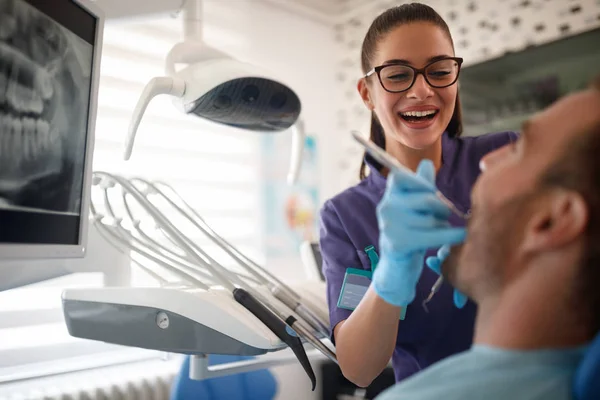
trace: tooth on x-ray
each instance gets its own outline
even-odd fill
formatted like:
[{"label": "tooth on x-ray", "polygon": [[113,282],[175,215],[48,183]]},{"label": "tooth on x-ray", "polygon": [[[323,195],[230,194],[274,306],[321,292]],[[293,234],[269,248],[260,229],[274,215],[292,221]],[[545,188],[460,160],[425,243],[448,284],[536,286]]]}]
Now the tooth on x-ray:
[{"label": "tooth on x-ray", "polygon": [[82,65],[70,59],[76,54],[92,64],[94,47],[22,0],[0,0],[0,208],[16,208],[35,211],[41,210],[62,213],[79,213],[83,177],[82,173],[85,153],[87,114],[91,83],[89,71],[74,70]]}]

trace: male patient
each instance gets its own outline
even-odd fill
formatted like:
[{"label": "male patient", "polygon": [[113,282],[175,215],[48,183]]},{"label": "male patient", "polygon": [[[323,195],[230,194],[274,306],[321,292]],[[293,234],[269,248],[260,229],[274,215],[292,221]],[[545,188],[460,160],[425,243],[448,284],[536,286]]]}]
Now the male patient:
[{"label": "male patient", "polygon": [[[472,216],[468,224],[466,242],[454,247],[442,266],[442,271],[448,282],[479,304],[474,344],[471,350],[444,360],[384,392],[378,399],[443,400],[466,399],[539,400],[570,399],[573,375],[586,346],[600,330],[600,178],[600,76],[591,88],[563,98],[524,124],[521,136],[517,142],[489,154],[482,161],[482,173],[472,192]],[[387,207],[394,206],[392,194],[387,201]]]}]

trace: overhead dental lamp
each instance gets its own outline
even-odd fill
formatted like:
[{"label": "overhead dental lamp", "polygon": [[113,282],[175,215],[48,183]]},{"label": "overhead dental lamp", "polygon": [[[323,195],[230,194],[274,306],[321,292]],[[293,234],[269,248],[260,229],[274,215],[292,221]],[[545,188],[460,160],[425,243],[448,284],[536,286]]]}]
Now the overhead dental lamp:
[{"label": "overhead dental lamp", "polygon": [[[302,122],[299,118],[301,111],[301,102],[295,92],[272,72],[251,64],[240,61],[204,43],[202,36],[202,0],[185,0],[184,5],[184,41],[176,44],[167,55],[165,65],[166,76],[153,78],[145,87],[134,110],[127,137],[124,157],[127,161],[132,153],[136,134],[146,108],[154,97],[163,94],[172,96],[175,106],[183,112],[219,124],[256,132],[273,133],[289,130],[293,131],[290,167],[287,178],[290,185],[296,181],[300,170],[305,136]],[[185,64],[180,71],[176,68],[178,64]]]}]

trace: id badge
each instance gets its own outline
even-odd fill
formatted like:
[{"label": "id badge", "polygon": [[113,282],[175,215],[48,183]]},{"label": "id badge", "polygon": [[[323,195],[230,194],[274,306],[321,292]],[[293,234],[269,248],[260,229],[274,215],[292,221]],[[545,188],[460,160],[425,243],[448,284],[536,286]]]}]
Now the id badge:
[{"label": "id badge", "polygon": [[[351,268],[346,270],[346,271],[343,283],[337,305],[340,308],[354,311],[366,293],[372,281],[372,272],[367,270]],[[405,320],[407,307],[403,307],[401,313],[400,320]]]},{"label": "id badge", "polygon": [[358,305],[366,293],[371,283],[372,277],[372,272],[370,271],[360,269],[350,268],[346,270],[346,271],[337,306],[341,308],[353,311]]}]

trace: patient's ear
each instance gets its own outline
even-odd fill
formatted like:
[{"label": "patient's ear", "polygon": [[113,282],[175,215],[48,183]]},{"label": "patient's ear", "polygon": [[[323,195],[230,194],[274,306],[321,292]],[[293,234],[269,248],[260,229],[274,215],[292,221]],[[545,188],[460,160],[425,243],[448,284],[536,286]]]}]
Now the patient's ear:
[{"label": "patient's ear", "polygon": [[522,248],[525,252],[536,252],[558,248],[567,245],[577,239],[584,231],[588,222],[588,207],[582,196],[577,192],[559,189],[547,194],[535,207],[532,212],[532,217],[526,227]]},{"label": "patient's ear", "polygon": [[364,103],[371,112],[374,108],[374,105],[371,99],[371,96],[368,88],[367,83],[365,78],[360,78],[357,84],[357,88],[360,95]]}]

